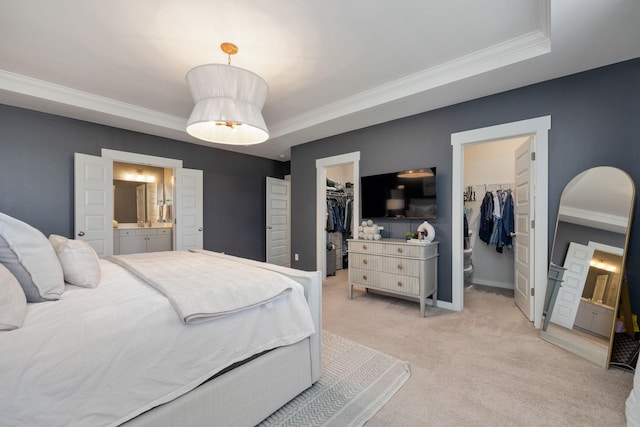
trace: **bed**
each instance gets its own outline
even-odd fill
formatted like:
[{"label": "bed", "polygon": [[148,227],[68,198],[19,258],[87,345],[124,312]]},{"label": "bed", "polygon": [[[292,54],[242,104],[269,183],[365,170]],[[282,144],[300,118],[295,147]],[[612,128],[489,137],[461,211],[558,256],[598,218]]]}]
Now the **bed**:
[{"label": "bed", "polygon": [[[0,373],[0,425],[59,425],[194,426],[255,425],[315,382],[321,374],[321,278],[319,272],[305,272],[207,251],[146,254],[148,259],[137,255],[98,259],[85,243],[56,236],[38,236],[37,252],[31,248],[33,236],[39,232],[0,213]],[[159,289],[171,282],[181,283],[170,274],[172,263],[182,263],[195,257],[203,265],[209,263],[262,279],[263,273],[286,282],[285,291],[266,296],[264,301],[230,311],[226,301],[222,312],[209,313],[199,305],[195,315],[179,311],[180,298]],[[26,278],[14,265],[19,264],[35,282],[23,287],[24,306],[15,285]],[[197,282],[199,276],[176,268],[181,276]],[[6,310],[7,300],[15,297],[21,302]],[[51,257],[52,252],[59,262],[59,271]],[[153,276],[160,265],[170,266]],[[37,302],[25,302],[38,297],[44,300]],[[43,250],[45,240],[51,249]],[[15,260],[7,258],[13,250]],[[60,288],[60,273],[64,279]]]}]

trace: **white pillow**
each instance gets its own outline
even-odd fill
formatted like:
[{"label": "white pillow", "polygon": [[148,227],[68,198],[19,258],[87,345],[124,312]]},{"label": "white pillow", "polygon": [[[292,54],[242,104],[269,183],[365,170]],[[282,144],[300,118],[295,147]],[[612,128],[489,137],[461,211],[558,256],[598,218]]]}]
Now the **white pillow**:
[{"label": "white pillow", "polygon": [[69,283],[74,285],[91,288],[95,288],[99,283],[101,274],[100,270],[99,259],[94,249],[86,242],[79,240],[74,240],[61,236],[51,234],[49,239],[57,255],[63,270],[64,280]]},{"label": "white pillow", "polygon": [[62,269],[55,252],[48,240],[40,231],[23,222],[0,212],[0,261],[17,279],[24,291],[28,302],[39,302],[59,299],[65,289]]},{"label": "white pillow", "polygon": [[0,331],[6,331],[16,329],[22,326],[26,313],[27,303],[25,295],[18,281],[7,268],[0,264]]}]

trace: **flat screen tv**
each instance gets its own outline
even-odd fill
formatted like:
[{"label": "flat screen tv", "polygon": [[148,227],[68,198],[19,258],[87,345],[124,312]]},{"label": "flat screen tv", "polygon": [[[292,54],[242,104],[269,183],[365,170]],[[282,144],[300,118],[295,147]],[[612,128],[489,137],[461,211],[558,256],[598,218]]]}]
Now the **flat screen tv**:
[{"label": "flat screen tv", "polygon": [[432,167],[361,177],[361,195],[362,219],[386,218],[405,219],[435,219],[437,214],[436,193],[436,168]]}]

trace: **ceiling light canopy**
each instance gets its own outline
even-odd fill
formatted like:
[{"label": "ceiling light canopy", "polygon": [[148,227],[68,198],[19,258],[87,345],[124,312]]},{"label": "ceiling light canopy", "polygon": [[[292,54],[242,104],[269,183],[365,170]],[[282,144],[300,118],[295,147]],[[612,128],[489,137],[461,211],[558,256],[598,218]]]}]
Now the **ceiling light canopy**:
[{"label": "ceiling light canopy", "polygon": [[223,43],[220,48],[229,56],[228,64],[208,64],[195,67],[188,72],[186,77],[195,105],[186,127],[187,132],[196,138],[215,143],[238,145],[251,145],[266,141],[269,137],[269,133],[261,113],[268,91],[268,85],[261,77],[254,73],[244,69],[230,65],[232,55],[238,53],[238,48],[230,43]]}]

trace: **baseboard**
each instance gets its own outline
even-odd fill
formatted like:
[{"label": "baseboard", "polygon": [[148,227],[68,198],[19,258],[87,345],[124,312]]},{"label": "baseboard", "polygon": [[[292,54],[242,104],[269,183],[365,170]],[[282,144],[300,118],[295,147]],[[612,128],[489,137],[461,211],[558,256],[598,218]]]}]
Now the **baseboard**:
[{"label": "baseboard", "polygon": [[487,280],[479,279],[475,279],[475,278],[471,280],[469,280],[469,281],[474,284],[485,286],[486,286],[501,288],[514,290],[515,288],[513,283],[505,283]]}]

